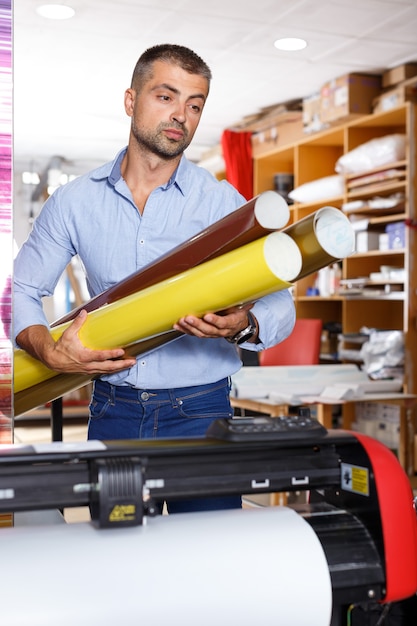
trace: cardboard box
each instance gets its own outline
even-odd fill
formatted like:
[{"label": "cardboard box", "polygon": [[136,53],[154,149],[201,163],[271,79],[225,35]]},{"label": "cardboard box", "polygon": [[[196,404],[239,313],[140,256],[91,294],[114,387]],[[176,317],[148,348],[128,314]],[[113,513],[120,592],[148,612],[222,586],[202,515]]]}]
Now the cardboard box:
[{"label": "cardboard box", "polygon": [[253,133],[251,140],[253,157],[258,156],[273,150],[296,142],[304,136],[303,131],[302,112],[288,112],[280,115],[274,119],[269,121],[269,125]]},{"label": "cardboard box", "polygon": [[373,107],[373,112],[377,113],[390,110],[391,109],[400,106],[409,101],[416,102],[417,100],[417,86],[405,85],[400,85],[395,88],[384,92],[374,100]]},{"label": "cardboard box", "polygon": [[321,129],[323,125],[320,117],[321,111],[321,99],[319,93],[308,97],[303,100],[303,122],[304,132],[307,133],[315,132]]},{"label": "cardboard box", "polygon": [[405,222],[396,222],[387,225],[385,230],[388,235],[388,246],[390,250],[395,249],[403,249],[405,246]]},{"label": "cardboard box", "polygon": [[371,250],[375,250],[379,249],[379,233],[371,231],[360,231],[356,233],[356,252],[366,252]]},{"label": "cardboard box", "polygon": [[340,77],[326,83],[321,90],[321,104],[320,115],[322,123],[328,123],[343,119],[353,115],[366,115],[371,113],[374,99],[380,94],[381,88],[381,76],[368,74],[351,73]]},{"label": "cardboard box", "polygon": [[383,73],[382,78],[382,87],[384,88],[393,86],[417,75],[417,62],[411,62],[400,65],[394,68],[388,69]]}]

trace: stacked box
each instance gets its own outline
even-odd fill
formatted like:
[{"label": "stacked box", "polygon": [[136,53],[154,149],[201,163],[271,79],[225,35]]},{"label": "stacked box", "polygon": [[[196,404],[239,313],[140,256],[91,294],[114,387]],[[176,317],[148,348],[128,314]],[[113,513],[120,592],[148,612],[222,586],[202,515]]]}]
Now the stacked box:
[{"label": "stacked box", "polygon": [[285,145],[289,145],[294,143],[303,138],[303,124],[301,112],[285,112],[269,120],[258,129],[254,129],[251,139],[252,149],[252,154],[255,157]]},{"label": "stacked box", "polygon": [[382,87],[384,88],[391,87],[397,85],[402,82],[417,75],[417,62],[410,62],[398,66],[394,68],[388,69],[383,73],[382,78]]},{"label": "stacked box", "polygon": [[356,252],[365,252],[371,250],[375,250],[379,249],[379,233],[372,231],[358,231],[356,234]]},{"label": "stacked box", "polygon": [[302,105],[303,107],[303,127],[305,133],[315,132],[321,129],[323,125],[320,117],[321,111],[321,101],[320,94],[318,93],[303,99]]},{"label": "stacked box", "polygon": [[373,113],[379,113],[401,106],[407,102],[417,102],[417,62],[410,62],[385,71],[382,76],[382,82],[383,92],[374,100],[373,107]]},{"label": "stacked box", "polygon": [[383,93],[374,100],[373,107],[373,112],[378,113],[389,110],[402,105],[406,102],[417,102],[417,87],[412,85],[400,85]]},{"label": "stacked box", "polygon": [[374,99],[380,94],[381,88],[381,76],[369,74],[351,73],[327,82],[321,89],[320,118],[323,123],[330,123],[357,114],[366,115],[371,113]]},{"label": "stacked box", "polygon": [[400,422],[400,407],[393,404],[386,404],[374,402],[358,402],[355,406],[355,429],[360,432],[378,440],[389,448],[394,450],[398,449],[399,444]]},{"label": "stacked box", "polygon": [[388,235],[388,245],[389,249],[403,249],[405,246],[405,222],[395,222],[386,226],[385,230]]}]

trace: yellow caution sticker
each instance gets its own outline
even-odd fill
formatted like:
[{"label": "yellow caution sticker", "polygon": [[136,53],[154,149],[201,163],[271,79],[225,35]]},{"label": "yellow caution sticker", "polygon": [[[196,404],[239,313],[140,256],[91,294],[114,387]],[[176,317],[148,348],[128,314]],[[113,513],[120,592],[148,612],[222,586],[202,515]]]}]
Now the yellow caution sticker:
[{"label": "yellow caution sticker", "polygon": [[130,521],[134,520],[136,512],[136,506],[132,504],[128,505],[115,505],[111,511],[109,517],[109,522],[123,522]]},{"label": "yellow caution sticker", "polygon": [[369,496],[369,469],[364,467],[343,463],[341,465],[341,486],[344,490],[360,494],[365,496]]}]

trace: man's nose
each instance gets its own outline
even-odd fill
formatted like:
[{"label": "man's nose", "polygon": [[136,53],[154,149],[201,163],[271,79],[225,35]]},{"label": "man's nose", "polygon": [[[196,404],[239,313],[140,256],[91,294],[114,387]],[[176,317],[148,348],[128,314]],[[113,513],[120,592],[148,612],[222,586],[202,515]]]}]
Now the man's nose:
[{"label": "man's nose", "polygon": [[181,124],[185,122],[186,118],[185,105],[182,105],[178,104],[173,112],[171,116],[171,118]]}]

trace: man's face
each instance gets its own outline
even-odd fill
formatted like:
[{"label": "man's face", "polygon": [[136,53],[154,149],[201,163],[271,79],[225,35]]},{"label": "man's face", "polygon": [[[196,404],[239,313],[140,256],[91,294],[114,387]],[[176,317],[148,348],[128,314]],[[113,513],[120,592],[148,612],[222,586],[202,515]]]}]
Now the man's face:
[{"label": "man's face", "polygon": [[202,76],[188,73],[176,65],[158,61],[153,64],[152,76],[143,86],[139,93],[132,89],[127,89],[125,97],[125,105],[127,114],[132,118],[132,134],[140,147],[146,149],[162,158],[170,159],[180,155],[189,145],[197,128],[208,93],[208,81]]}]

